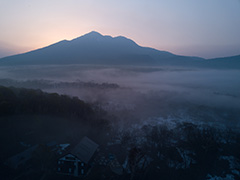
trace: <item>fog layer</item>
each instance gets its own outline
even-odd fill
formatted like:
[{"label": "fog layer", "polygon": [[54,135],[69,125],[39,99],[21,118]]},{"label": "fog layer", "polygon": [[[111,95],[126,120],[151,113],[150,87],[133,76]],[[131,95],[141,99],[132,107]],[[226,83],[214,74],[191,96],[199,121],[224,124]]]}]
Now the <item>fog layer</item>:
[{"label": "fog layer", "polygon": [[157,67],[146,67],[122,66],[118,67],[102,66],[90,66],[71,65],[67,66],[32,66],[10,67],[0,67],[0,85],[41,89],[48,92],[56,92],[73,96],[77,96],[81,99],[100,107],[116,117],[123,124],[128,124],[129,122],[144,121],[151,118],[160,117],[166,118],[170,116],[178,117],[180,119],[202,122],[210,122],[217,123],[222,122],[228,125],[239,126],[240,98],[240,70],[222,70],[200,69]]}]

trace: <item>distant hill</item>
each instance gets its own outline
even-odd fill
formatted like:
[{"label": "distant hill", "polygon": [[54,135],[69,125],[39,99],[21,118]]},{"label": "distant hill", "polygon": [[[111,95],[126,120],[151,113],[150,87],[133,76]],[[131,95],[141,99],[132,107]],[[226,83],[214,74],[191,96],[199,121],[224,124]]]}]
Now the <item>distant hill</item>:
[{"label": "distant hill", "polygon": [[216,58],[207,60],[206,66],[209,67],[220,68],[224,68],[224,69],[228,68],[235,69],[240,69],[240,55],[235,56],[228,57]]},{"label": "distant hill", "polygon": [[131,65],[166,66],[200,67],[221,68],[240,68],[239,56],[229,58],[216,59],[206,60],[202,58],[176,55],[166,51],[160,51],[152,48],[140,46],[133,41],[123,36],[114,37],[108,36],[104,36],[97,32],[93,31],[70,41],[64,40],[43,48],[21,54],[11,56],[0,59],[0,65],[48,65],[52,64],[61,65],[77,64],[110,65]]}]

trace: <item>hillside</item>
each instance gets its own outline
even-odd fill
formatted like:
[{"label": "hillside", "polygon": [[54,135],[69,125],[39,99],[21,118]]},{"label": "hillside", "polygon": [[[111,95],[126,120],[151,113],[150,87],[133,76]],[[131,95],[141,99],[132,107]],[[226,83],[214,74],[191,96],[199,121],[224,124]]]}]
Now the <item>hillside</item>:
[{"label": "hillside", "polygon": [[9,88],[0,86],[0,116],[17,115],[30,115],[34,114],[45,115],[50,115],[64,117],[71,117],[80,118],[78,119],[87,123],[94,123],[95,118],[96,114],[95,113],[90,105],[80,100],[76,97],[72,98],[68,96],[64,95],[60,95],[56,93],[46,93],[39,90],[28,89],[20,88]]}]

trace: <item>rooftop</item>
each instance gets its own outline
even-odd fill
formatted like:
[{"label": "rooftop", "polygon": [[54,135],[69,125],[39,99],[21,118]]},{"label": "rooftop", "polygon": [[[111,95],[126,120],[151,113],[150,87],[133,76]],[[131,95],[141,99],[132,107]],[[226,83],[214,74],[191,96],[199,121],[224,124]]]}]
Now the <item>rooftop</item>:
[{"label": "rooftop", "polygon": [[90,160],[97,149],[99,145],[97,144],[87,137],[84,137],[80,142],[80,143],[75,146],[75,148],[70,152],[77,157],[85,163],[88,163],[89,161]]}]

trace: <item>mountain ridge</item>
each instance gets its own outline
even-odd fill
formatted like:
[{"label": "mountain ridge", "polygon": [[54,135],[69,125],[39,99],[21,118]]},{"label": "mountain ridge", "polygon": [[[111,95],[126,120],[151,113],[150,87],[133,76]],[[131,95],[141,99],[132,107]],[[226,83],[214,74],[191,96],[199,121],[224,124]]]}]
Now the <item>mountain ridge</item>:
[{"label": "mountain ridge", "polygon": [[[103,35],[95,31],[92,31],[82,36],[78,37],[71,40],[63,40],[55,43],[48,46],[24,53],[6,57],[0,59],[0,65],[45,65],[54,64],[58,65],[75,64],[114,65],[138,65],[161,66],[161,65],[168,66],[195,66],[199,67],[212,66],[214,67],[216,63],[216,60],[208,60],[199,57],[185,56],[176,55],[172,53],[165,51],[161,51],[153,48],[147,47],[142,47],[132,40],[123,36],[118,36],[114,37],[107,35]],[[240,66],[239,60],[234,60],[234,68],[237,65],[239,68]],[[210,63],[206,61],[212,61]],[[231,65],[228,67],[232,67]]]}]

